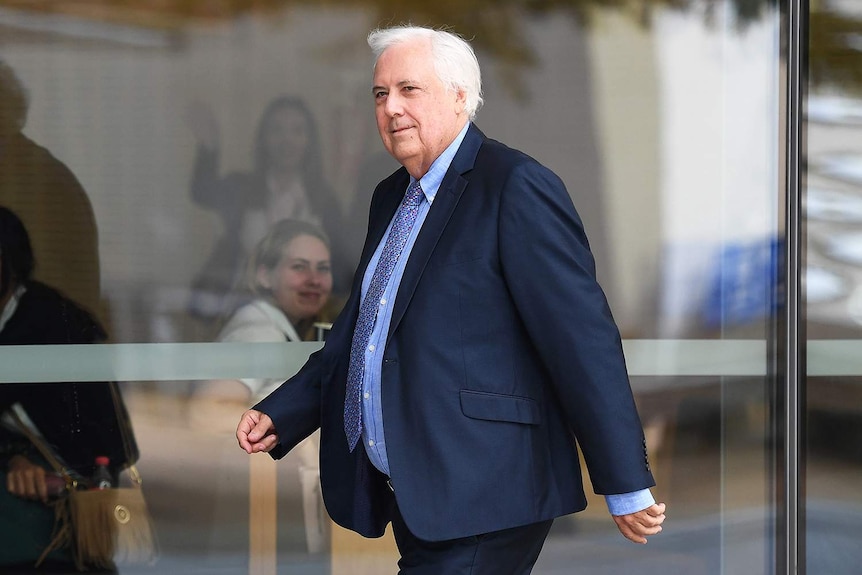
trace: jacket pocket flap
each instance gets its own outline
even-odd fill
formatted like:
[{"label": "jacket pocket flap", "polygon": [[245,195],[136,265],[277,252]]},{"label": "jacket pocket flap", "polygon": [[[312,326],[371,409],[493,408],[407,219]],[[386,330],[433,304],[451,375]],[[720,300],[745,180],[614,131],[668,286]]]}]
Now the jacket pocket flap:
[{"label": "jacket pocket flap", "polygon": [[460,398],[462,411],[466,416],[476,419],[512,422],[526,424],[539,424],[541,418],[538,404],[535,400],[524,397],[467,390],[460,390]]}]

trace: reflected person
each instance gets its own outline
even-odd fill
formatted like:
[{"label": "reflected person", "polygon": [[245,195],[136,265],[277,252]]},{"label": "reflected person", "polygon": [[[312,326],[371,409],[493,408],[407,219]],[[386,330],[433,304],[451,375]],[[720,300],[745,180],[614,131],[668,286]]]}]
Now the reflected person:
[{"label": "reflected person", "polygon": [[[71,565],[73,558],[68,546],[48,550],[54,539],[55,511],[50,504],[49,491],[53,470],[11,415],[14,410],[20,421],[45,439],[83,486],[93,474],[95,457],[109,456],[111,470],[115,478],[120,469],[137,459],[137,449],[122,400],[111,383],[66,383],[0,384],[0,533],[3,543],[0,547],[0,570],[11,569],[11,565],[32,566],[41,559],[58,566]],[[104,341],[106,334],[95,318],[80,306],[55,289],[33,279],[35,262],[28,234],[21,221],[11,210],[0,206],[0,345],[90,344]],[[121,424],[129,441],[128,453],[119,432]],[[117,413],[115,405],[120,406],[121,413]]]},{"label": "reflected person", "polygon": [[[247,269],[247,280],[253,299],[235,311],[221,330],[218,340],[222,342],[292,342],[315,339],[315,322],[331,320],[326,307],[332,291],[331,261],[328,237],[318,226],[298,220],[283,220],[276,223],[255,248]],[[201,428],[212,428],[216,422],[226,422],[225,431],[234,431],[236,413],[259,401],[273,391],[284,380],[269,378],[244,378],[240,379],[208,381],[197,388],[194,397],[193,417]],[[321,519],[325,516],[319,494],[318,440],[310,436],[297,447],[308,551],[317,552],[323,550],[326,528]]]},{"label": "reflected person", "polygon": [[100,269],[97,226],[91,202],[78,180],[66,165],[23,133],[27,118],[29,103],[27,91],[11,67],[0,58],[0,204],[14,211],[23,222],[30,235],[34,252],[40,262],[35,278],[60,290],[74,301],[97,315],[104,316],[105,312],[100,289]]},{"label": "reflected person", "polygon": [[216,212],[222,221],[223,231],[193,283],[190,310],[193,315],[205,319],[218,319],[234,305],[230,293],[242,279],[243,266],[254,247],[270,226],[280,219],[299,219],[320,225],[330,238],[337,238],[341,228],[341,209],[324,176],[319,138],[316,122],[305,102],[295,96],[282,96],[273,100],[265,109],[258,123],[253,148],[253,170],[221,174],[219,169],[220,139],[218,127],[211,109],[199,104],[192,106],[188,115],[198,146],[191,183],[191,196],[195,203]]},{"label": "reflected person", "polygon": [[666,506],[654,502],[649,488],[653,485],[642,428],[628,379],[619,333],[595,274],[595,266],[581,220],[561,179],[534,159],[485,136],[473,121],[482,99],[479,65],[470,44],[453,33],[410,26],[373,31],[367,39],[375,56],[372,90],[378,129],[385,148],[403,166],[377,186],[371,202],[368,234],[350,298],[329,334],[323,349],[310,357],[300,372],[242,416],[237,428],[238,443],[248,453],[268,452],[276,459],[321,426],[321,481],[328,512],[336,523],[369,537],[379,537],[392,521],[401,574],[523,574],[530,573],[555,518],[586,508],[577,444],[583,452],[595,492],[605,495],[614,522],[625,537],[639,544],[661,531]]}]

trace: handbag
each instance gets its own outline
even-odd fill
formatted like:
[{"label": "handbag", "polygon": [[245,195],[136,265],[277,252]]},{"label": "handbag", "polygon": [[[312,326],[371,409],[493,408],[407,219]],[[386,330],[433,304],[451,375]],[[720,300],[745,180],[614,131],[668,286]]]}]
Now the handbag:
[{"label": "handbag", "polygon": [[[157,537],[142,489],[142,479],[134,463],[125,468],[131,480],[131,487],[113,487],[105,489],[87,489],[83,478],[63,464],[43,439],[31,430],[12,409],[13,419],[54,469],[66,481],[67,495],[55,504],[55,525],[52,540],[36,563],[37,568],[51,552],[57,549],[70,547],[77,570],[84,571],[91,567],[112,569],[116,564],[154,564],[159,554]],[[123,421],[126,412],[119,399],[119,392],[115,383],[110,383],[111,391],[127,461],[133,461],[129,421]]]}]

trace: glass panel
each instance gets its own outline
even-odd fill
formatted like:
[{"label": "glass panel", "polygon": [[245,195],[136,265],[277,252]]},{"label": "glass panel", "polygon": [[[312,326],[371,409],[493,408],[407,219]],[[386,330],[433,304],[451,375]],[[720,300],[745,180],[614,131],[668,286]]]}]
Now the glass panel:
[{"label": "glass panel", "polygon": [[859,447],[862,434],[861,394],[862,368],[858,363],[862,320],[860,313],[860,222],[855,206],[862,198],[862,97],[862,79],[859,75],[862,58],[857,39],[862,31],[862,12],[857,2],[817,2],[810,5],[809,78],[807,109],[807,184],[804,190],[807,213],[806,312],[808,347],[805,493],[807,574],[848,574],[857,572],[861,556],[854,538],[847,536],[862,520],[862,462]]},{"label": "glass panel", "polygon": [[[605,210],[592,221],[585,215],[588,232],[598,229],[607,251],[596,253],[615,315],[631,345],[625,348],[658,483],[656,495],[668,501],[672,526],[650,542],[646,558],[641,549],[615,548],[601,499],[568,524],[574,533],[557,541],[588,547],[597,564],[589,572],[775,573],[773,441],[768,418],[774,394],[772,336],[780,303],[779,272],[783,238],[779,223],[779,30],[778,14],[767,2],[748,13],[737,3],[693,3],[690,11],[652,11],[645,27],[616,14],[603,14],[587,34],[590,57],[590,95],[602,168],[599,180]],[[633,351],[653,339],[658,348],[644,352],[662,365],[660,374],[644,370]],[[538,563],[553,573],[549,552]],[[585,544],[585,532],[596,538]]]},{"label": "glass panel", "polygon": [[[106,327],[109,340],[96,346],[0,347],[0,383],[120,380],[139,443],[140,468],[163,548],[158,568],[167,573],[394,573],[396,557],[392,538],[361,542],[321,515],[312,442],[277,465],[262,457],[249,458],[234,446],[233,427],[244,406],[292,373],[319,343],[284,343],[286,339],[321,339],[343,302],[364,237],[370,193],[397,166],[378,143],[369,91],[371,58],[364,39],[370,28],[394,18],[389,3],[59,2],[0,2],[1,57],[30,97],[26,125],[15,143],[27,156],[10,162],[11,143],[0,147],[4,184],[1,202],[19,212],[33,239],[38,278],[92,311]],[[476,122],[489,136],[533,155],[562,177],[586,225],[599,273],[621,332],[656,476],[655,496],[669,503],[669,524],[645,549],[623,541],[598,496],[584,513],[557,519],[534,573],[565,573],[575,561],[587,573],[773,573],[774,517],[770,414],[781,247],[778,175],[779,19],[773,3],[692,1],[686,9],[606,9],[596,2],[409,3],[394,19],[447,24],[474,41],[483,70],[485,100]],[[276,266],[247,264],[260,240],[283,214],[299,215],[328,231],[329,248],[313,242],[301,260],[331,260],[331,293],[324,265],[304,271],[319,276],[296,318],[296,332],[253,333],[234,314],[277,280]],[[826,295],[852,292],[852,277],[824,265],[819,280]],[[853,218],[841,190],[825,190],[817,205],[832,218]],[[278,190],[299,191],[298,201],[276,200]],[[274,235],[271,241],[278,262],[282,246]],[[852,176],[853,168],[836,166],[832,170]]]}]

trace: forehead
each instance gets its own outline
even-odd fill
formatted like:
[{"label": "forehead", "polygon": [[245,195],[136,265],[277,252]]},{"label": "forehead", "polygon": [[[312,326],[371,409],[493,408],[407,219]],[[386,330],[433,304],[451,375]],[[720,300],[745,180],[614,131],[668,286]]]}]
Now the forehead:
[{"label": "forehead", "polygon": [[299,258],[303,259],[324,258],[328,257],[328,250],[324,242],[317,237],[306,234],[302,234],[297,236],[282,247],[282,256],[288,258]]},{"label": "forehead", "polygon": [[433,66],[433,58],[430,40],[424,39],[415,39],[393,45],[388,48],[379,56],[374,69],[374,81],[375,85],[387,83],[393,84],[410,80],[432,81],[438,79]]}]

